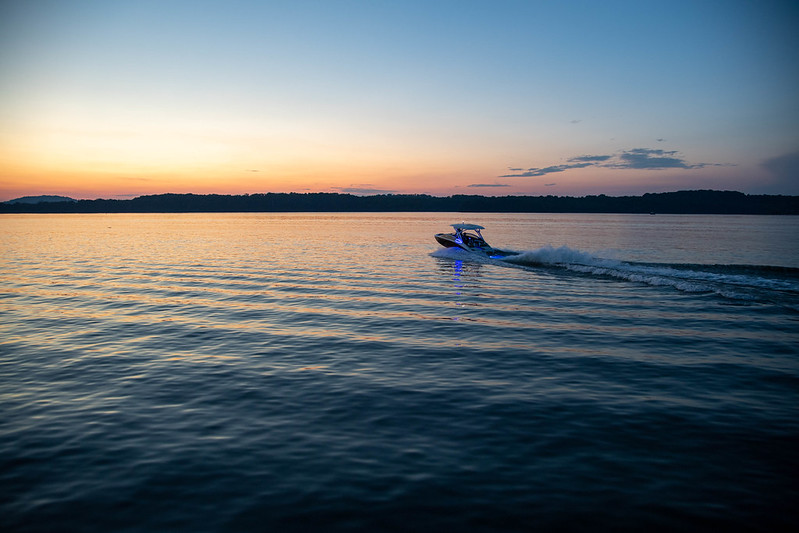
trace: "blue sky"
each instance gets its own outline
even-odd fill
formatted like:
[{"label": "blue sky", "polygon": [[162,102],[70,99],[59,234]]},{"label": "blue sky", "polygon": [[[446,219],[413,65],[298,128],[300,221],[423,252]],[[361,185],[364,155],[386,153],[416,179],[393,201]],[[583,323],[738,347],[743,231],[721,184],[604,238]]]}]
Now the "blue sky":
[{"label": "blue sky", "polygon": [[799,194],[799,9],[795,2],[693,1],[574,1],[384,1],[88,1],[6,0],[0,9],[0,195],[4,199],[25,194],[66,194],[77,197],[116,197],[165,192],[347,191],[362,194],[388,191],[439,194],[635,194],[684,189],[727,189],[753,193]]}]

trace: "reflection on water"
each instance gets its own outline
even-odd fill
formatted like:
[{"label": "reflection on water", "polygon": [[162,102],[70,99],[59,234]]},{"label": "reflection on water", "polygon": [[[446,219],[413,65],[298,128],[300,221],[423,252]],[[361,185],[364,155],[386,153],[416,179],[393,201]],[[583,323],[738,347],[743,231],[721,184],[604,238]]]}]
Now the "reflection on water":
[{"label": "reflection on water", "polygon": [[469,220],[484,225],[489,242],[526,252],[514,263],[478,258],[439,248],[431,236],[464,214],[298,214],[12,215],[0,219],[0,410],[0,528],[9,531],[112,531],[128,529],[206,531],[408,530],[527,531],[531,529],[722,529],[797,526],[794,444],[798,438],[797,217],[696,217],[480,214]]}]

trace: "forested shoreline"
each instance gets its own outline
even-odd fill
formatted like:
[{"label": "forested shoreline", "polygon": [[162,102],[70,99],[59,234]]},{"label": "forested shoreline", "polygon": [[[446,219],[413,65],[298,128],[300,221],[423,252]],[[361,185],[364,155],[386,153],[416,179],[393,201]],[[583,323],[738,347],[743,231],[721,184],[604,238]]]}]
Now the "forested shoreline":
[{"label": "forested shoreline", "polygon": [[559,196],[499,196],[457,195],[442,197],[428,195],[388,194],[365,196],[337,193],[267,193],[236,195],[163,194],[142,196],[123,200],[113,199],[46,201],[36,203],[8,202],[0,204],[0,213],[141,213],[164,212],[486,212],[555,213],[651,213],[674,214],[764,214],[799,215],[799,196],[773,195],[750,195],[733,191],[696,190],[661,193],[650,193],[639,196],[614,196],[600,195],[579,197]]}]

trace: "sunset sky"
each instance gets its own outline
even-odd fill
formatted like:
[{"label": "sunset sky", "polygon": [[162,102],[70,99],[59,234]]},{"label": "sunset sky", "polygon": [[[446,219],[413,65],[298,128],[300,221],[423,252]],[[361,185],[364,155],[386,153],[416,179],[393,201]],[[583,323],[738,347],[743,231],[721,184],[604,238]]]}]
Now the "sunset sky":
[{"label": "sunset sky", "polygon": [[689,189],[722,189],[754,193],[799,194],[799,5],[792,0],[589,1],[390,1],[4,0],[0,4],[0,201],[25,195],[56,194],[82,198],[120,198],[167,192],[221,193],[314,192],[540,195],[635,194]]}]

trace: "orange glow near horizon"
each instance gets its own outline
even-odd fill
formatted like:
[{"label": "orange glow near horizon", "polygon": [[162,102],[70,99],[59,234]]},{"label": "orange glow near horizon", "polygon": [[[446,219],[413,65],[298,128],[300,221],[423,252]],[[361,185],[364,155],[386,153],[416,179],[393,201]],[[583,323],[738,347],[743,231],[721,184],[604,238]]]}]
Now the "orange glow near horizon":
[{"label": "orange glow near horizon", "polygon": [[[636,170],[597,167],[569,169],[532,177],[501,177],[509,172],[505,162],[511,157],[499,143],[482,145],[479,137],[469,135],[435,144],[427,138],[364,136],[345,130],[338,137],[333,126],[314,132],[311,127],[280,125],[280,131],[247,123],[221,125],[217,124],[132,122],[111,130],[107,124],[80,122],[72,115],[51,117],[27,128],[22,135],[0,134],[0,200],[37,195],[62,195],[79,199],[124,198],[161,193],[238,194],[273,192],[347,192],[357,194],[397,193],[402,194],[546,195],[633,194],[685,189],[686,172],[702,179],[707,188],[730,188],[730,184],[746,187],[742,171],[720,173],[713,167],[698,169]],[[542,140],[539,147],[547,152],[559,153],[555,145]],[[75,124],[68,129],[61,121],[75,118]],[[559,163],[568,167],[568,159],[562,156]]]},{"label": "orange glow near horizon", "polygon": [[[0,200],[29,195],[55,194],[81,198],[114,198],[171,192],[237,194],[268,192],[374,191],[379,192],[449,194],[466,180],[486,181],[483,176],[497,172],[481,163],[475,153],[459,162],[477,170],[464,173],[449,162],[453,148],[410,146],[378,139],[338,138],[331,132],[311,134],[299,132],[281,137],[275,132],[256,131],[243,127],[241,132],[191,130],[191,123],[179,128],[145,125],[112,131],[100,127],[66,128],[50,124],[37,132],[15,137],[9,136],[0,151]],[[412,158],[403,149],[415,154]]]},{"label": "orange glow near horizon", "polygon": [[423,170],[415,170],[409,163],[355,160],[350,162],[300,161],[255,161],[246,166],[223,161],[203,164],[195,160],[160,162],[155,158],[147,158],[148,164],[126,164],[99,157],[89,161],[72,161],[67,163],[52,156],[47,158],[42,157],[32,164],[3,161],[4,178],[0,180],[0,201],[22,196],[56,194],[81,199],[104,198],[122,198],[159,193],[236,194],[271,192],[361,192],[424,193],[449,196],[464,180],[478,179],[482,174],[472,177],[446,167],[434,168],[427,164]]}]

